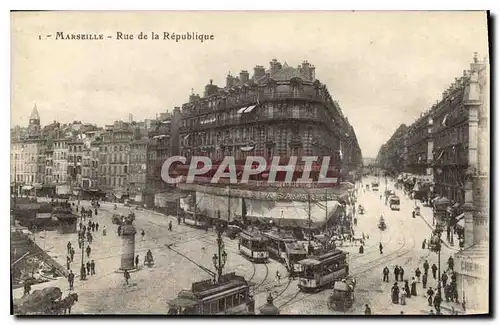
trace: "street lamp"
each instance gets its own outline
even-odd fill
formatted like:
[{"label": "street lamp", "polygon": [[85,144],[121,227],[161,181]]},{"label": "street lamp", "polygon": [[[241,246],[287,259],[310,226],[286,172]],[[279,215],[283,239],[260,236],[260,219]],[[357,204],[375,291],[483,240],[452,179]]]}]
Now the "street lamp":
[{"label": "street lamp", "polygon": [[228,255],[227,254],[224,249],[224,243],[222,238],[222,234],[224,230],[224,226],[223,225],[220,221],[220,213],[218,210],[218,214],[219,218],[216,222],[216,226],[215,228],[217,235],[218,254],[214,254],[212,258],[214,267],[217,271],[218,279],[217,278],[218,282],[222,276],[223,268],[225,267],[227,260]]},{"label": "street lamp", "polygon": [[432,251],[437,253],[438,255],[438,290],[440,297],[441,295],[441,245],[441,237],[443,229],[442,230],[441,224],[438,223],[435,228],[431,239],[431,249]]},{"label": "street lamp", "polygon": [[[82,227],[79,231],[79,237],[81,237],[77,240],[81,241],[81,259],[80,278],[82,280],[86,280],[86,272],[84,263],[85,243],[85,234],[83,231],[83,226]],[[80,209],[80,215],[81,213],[80,220],[80,224],[83,225],[83,213],[82,214]]]}]

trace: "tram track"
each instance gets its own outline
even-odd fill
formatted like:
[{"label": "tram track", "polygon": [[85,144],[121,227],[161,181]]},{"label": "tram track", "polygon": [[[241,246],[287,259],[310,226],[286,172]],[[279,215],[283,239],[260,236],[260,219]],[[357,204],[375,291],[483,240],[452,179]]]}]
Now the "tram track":
[{"label": "tram track", "polygon": [[[389,254],[379,258],[366,263],[364,263],[356,267],[357,268],[369,265],[371,266],[361,271],[358,271],[350,275],[354,277],[358,276],[373,270],[374,268],[383,264],[386,264],[391,261],[406,255],[412,251],[415,246],[416,242],[414,238],[413,238],[411,246],[403,253],[400,252],[404,250],[407,243],[406,236],[403,235],[403,242],[399,248]],[[284,298],[289,298],[284,303],[280,304],[278,308],[281,309],[286,306],[294,305],[296,299],[300,297],[304,298],[309,297],[316,293],[308,293],[298,290],[298,291],[287,296],[284,296]],[[397,223],[400,230],[403,230],[401,223]]]}]

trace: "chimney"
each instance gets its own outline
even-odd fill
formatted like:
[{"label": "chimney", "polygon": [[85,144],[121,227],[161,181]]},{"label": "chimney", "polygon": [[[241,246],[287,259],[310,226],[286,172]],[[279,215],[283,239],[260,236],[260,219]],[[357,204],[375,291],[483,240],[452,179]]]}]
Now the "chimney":
[{"label": "chimney", "polygon": [[244,70],[241,70],[240,75],[239,73],[240,85],[243,85],[249,81],[249,75],[248,71]]},{"label": "chimney", "polygon": [[315,74],[315,67],[313,64],[310,68],[310,73],[309,77],[311,80],[315,80],[316,79]]},{"label": "chimney", "polygon": [[279,62],[275,59],[273,59],[270,63],[270,74],[271,76],[277,72],[281,69],[281,63]]},{"label": "chimney", "polygon": [[213,79],[210,79],[209,81],[211,86],[213,83]]},{"label": "chimney", "polygon": [[256,82],[261,78],[265,76],[265,70],[263,66],[258,65],[254,67],[254,73],[253,78],[254,82]]},{"label": "chimney", "polygon": [[306,77],[310,78],[311,74],[311,67],[308,61],[306,60],[304,60],[302,64],[302,72]]},{"label": "chimney", "polygon": [[234,85],[233,80],[234,82],[233,78],[230,73],[229,73],[226,78],[226,88],[230,88]]}]

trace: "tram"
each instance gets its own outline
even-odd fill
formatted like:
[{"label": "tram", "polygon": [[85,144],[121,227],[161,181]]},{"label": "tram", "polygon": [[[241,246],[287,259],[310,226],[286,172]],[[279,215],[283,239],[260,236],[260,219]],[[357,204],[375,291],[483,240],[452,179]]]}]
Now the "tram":
[{"label": "tram", "polygon": [[302,265],[298,262],[306,257],[307,253],[303,245],[299,244],[291,232],[282,232],[271,231],[263,233],[263,235],[267,240],[266,247],[271,257],[284,264],[290,273],[299,274],[303,271]]},{"label": "tram", "polygon": [[265,263],[269,257],[269,253],[266,249],[266,243],[267,239],[260,234],[260,233],[247,231],[243,231],[239,233],[239,242],[238,247],[240,254],[246,257],[250,260],[254,262],[261,263]]},{"label": "tram", "polygon": [[348,257],[348,253],[337,249],[322,255],[310,257],[299,262],[303,266],[304,272],[299,277],[299,288],[303,291],[318,291],[327,286],[332,285],[338,280],[346,278],[349,274]]},{"label": "tram", "polygon": [[395,210],[399,211],[400,209],[400,201],[399,197],[395,196],[391,196],[389,199],[389,203],[390,207],[391,210]]},{"label": "tram", "polygon": [[209,280],[193,283],[191,290],[182,290],[175,299],[168,301],[169,310],[167,314],[172,315],[255,315],[255,301],[250,292],[250,285],[242,276],[238,276],[234,272],[220,277],[218,282],[214,283],[214,281]]}]

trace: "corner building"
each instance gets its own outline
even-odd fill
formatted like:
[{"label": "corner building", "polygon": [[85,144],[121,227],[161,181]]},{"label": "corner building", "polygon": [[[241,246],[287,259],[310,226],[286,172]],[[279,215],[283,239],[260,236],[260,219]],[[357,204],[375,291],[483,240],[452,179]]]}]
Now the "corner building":
[{"label": "corner building", "polygon": [[[234,156],[237,164],[237,176],[241,177],[243,166],[247,156],[262,156],[268,161],[268,169],[273,156],[280,156],[283,161],[279,164],[287,164],[289,156],[297,156],[300,165],[302,156],[318,156],[318,163],[312,166],[311,178],[317,178],[323,156],[331,157],[328,177],[336,177],[338,182],[343,179],[354,178],[362,165],[362,156],[354,130],[343,113],[338,103],[330,94],[326,86],[316,78],[315,67],[305,60],[297,69],[273,59],[268,70],[261,66],[255,66],[252,78],[245,69],[237,76],[227,75],[225,87],[217,87],[211,79],[202,96],[191,94],[189,102],[182,105],[179,134],[180,144],[180,155],[189,158],[193,156],[207,156],[216,162],[221,161],[227,156]],[[272,207],[262,208],[270,202],[240,202],[244,195],[256,197],[261,193],[271,191],[277,192],[266,181],[267,173],[250,177],[251,192],[243,184],[231,185],[231,189],[220,188],[220,184],[200,187],[205,195],[231,196],[231,200],[241,200],[234,203],[226,198],[219,208],[206,206],[204,210],[220,210],[221,216],[231,219],[228,214],[244,214],[239,211],[242,205],[248,205],[244,210],[251,214],[249,205],[259,205],[258,209],[253,206],[253,212],[260,210],[255,217],[273,219]],[[301,176],[301,172],[295,173],[291,183],[284,184],[285,173],[278,172],[276,186],[280,187],[279,192],[289,194],[288,201],[304,200],[304,190],[295,188],[296,179]],[[201,194],[195,188],[196,184],[179,184],[184,189],[196,190],[198,198]],[[184,165],[176,170],[186,175],[188,166]],[[216,170],[214,169],[205,175],[205,184]],[[247,194],[235,194],[240,189],[247,190]],[[339,192],[339,184],[333,184],[332,196],[334,189]],[[196,182],[203,183],[202,176]],[[312,192],[318,189],[312,188],[307,191]],[[325,197],[325,191],[322,187],[321,192]],[[324,220],[325,213],[323,209],[322,215]],[[332,184],[322,184],[326,187]]]}]

